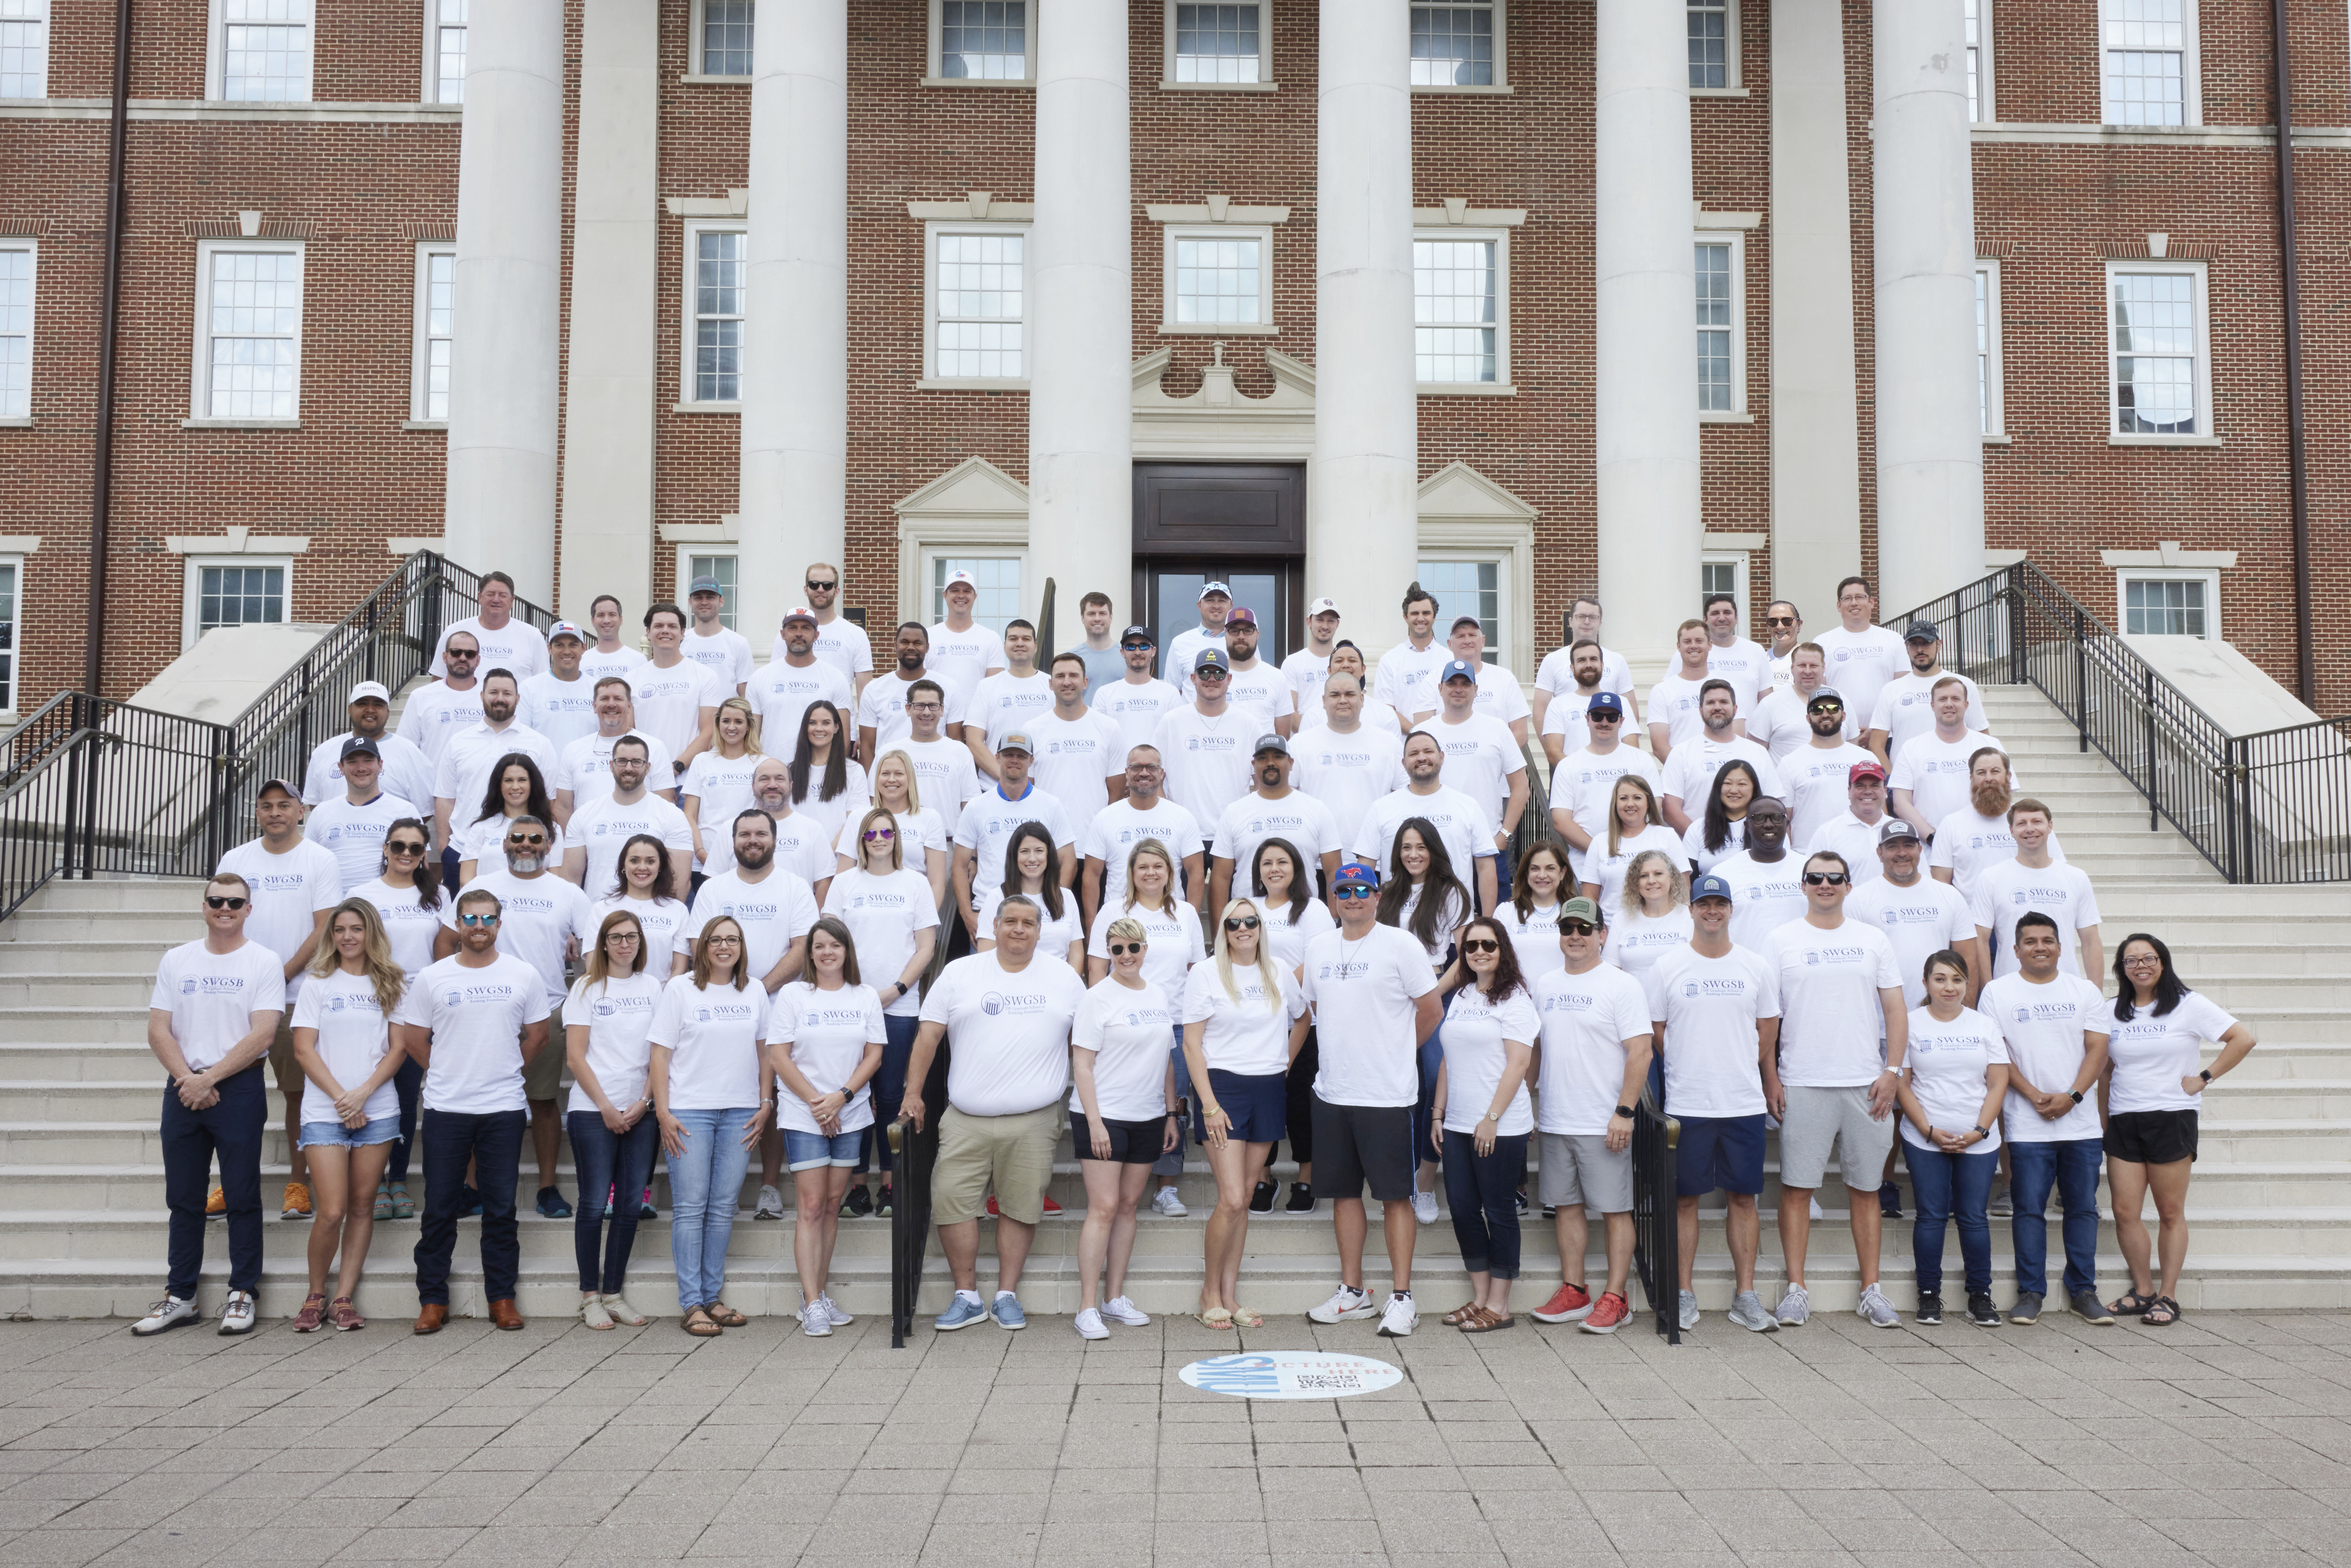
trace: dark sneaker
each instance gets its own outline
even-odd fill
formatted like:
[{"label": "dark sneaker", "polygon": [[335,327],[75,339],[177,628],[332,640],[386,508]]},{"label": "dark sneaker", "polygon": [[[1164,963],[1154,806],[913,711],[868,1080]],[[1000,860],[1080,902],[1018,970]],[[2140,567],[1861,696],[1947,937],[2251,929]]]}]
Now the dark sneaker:
[{"label": "dark sneaker", "polygon": [[2094,1326],[2113,1326],[2116,1321],[2111,1311],[2091,1291],[2074,1294],[2070,1301],[2070,1309],[2085,1322]]},{"label": "dark sneaker", "polygon": [[480,1217],[483,1213],[482,1197],[478,1188],[467,1186],[463,1189],[460,1208],[461,1217]]},{"label": "dark sneaker", "polygon": [[1268,1214],[1272,1212],[1275,1199],[1279,1192],[1279,1184],[1269,1181],[1259,1181],[1254,1187],[1249,1207],[1252,1214]]},{"label": "dark sneaker", "polygon": [[574,1210],[557,1186],[546,1186],[538,1191],[536,1207],[537,1211],[541,1217],[556,1219],[571,1218]]},{"label": "dark sneaker", "polygon": [[1967,1316],[1971,1324],[1981,1327],[1999,1327],[2002,1320],[1990,1293],[1972,1293],[1968,1297]]},{"label": "dark sneaker", "polygon": [[647,1186],[642,1191],[638,1216],[641,1220],[651,1220],[659,1218],[659,1213],[653,1202],[651,1187]]},{"label": "dark sneaker", "polygon": [[1315,1200],[1310,1184],[1294,1182],[1290,1186],[1290,1192],[1285,1207],[1285,1212],[1295,1215],[1313,1213],[1315,1207]]},{"label": "dark sneaker", "polygon": [[1881,1186],[1878,1195],[1882,1218],[1898,1219],[1904,1216],[1900,1204],[1900,1190],[1897,1184],[1889,1181]]},{"label": "dark sneaker", "polygon": [[893,1184],[884,1183],[880,1188],[875,1200],[874,1212],[877,1216],[889,1217],[894,1212],[894,1195]]},{"label": "dark sneaker", "polygon": [[845,1217],[865,1217],[873,1212],[873,1200],[868,1188],[862,1183],[852,1185],[847,1194],[841,1212]]},{"label": "dark sneaker", "polygon": [[2021,1325],[2030,1325],[2037,1322],[2043,1305],[2043,1296],[2038,1293],[2021,1293],[2008,1318],[2011,1322]]},{"label": "dark sneaker", "polygon": [[1915,1322],[1924,1325],[1939,1325],[1942,1322],[1942,1301],[1938,1292],[1921,1291],[1919,1295]]}]

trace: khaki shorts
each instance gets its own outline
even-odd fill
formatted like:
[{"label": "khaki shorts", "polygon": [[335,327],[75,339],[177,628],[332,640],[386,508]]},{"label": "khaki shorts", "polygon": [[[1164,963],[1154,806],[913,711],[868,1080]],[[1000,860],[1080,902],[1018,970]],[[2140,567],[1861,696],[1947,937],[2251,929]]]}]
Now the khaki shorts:
[{"label": "khaki shorts", "polygon": [[289,1004],[282,1014],[266,1057],[274,1079],[290,1111],[298,1109],[307,1085],[307,1076],[298,1063],[294,1050],[290,1019],[292,1009]]},{"label": "khaki shorts", "polygon": [[970,1116],[950,1106],[940,1118],[940,1144],[933,1176],[932,1206],[935,1224],[955,1224],[982,1217],[991,1178],[1002,1218],[1031,1225],[1041,1222],[1043,1193],[1052,1176],[1053,1155],[1065,1120],[1061,1102],[1058,1099],[1032,1112],[993,1116]]},{"label": "khaki shorts", "polygon": [[548,1037],[538,1051],[526,1065],[524,1079],[527,1100],[533,1102],[553,1101],[559,1096],[566,1059],[566,1033],[559,1006],[547,1019]]}]

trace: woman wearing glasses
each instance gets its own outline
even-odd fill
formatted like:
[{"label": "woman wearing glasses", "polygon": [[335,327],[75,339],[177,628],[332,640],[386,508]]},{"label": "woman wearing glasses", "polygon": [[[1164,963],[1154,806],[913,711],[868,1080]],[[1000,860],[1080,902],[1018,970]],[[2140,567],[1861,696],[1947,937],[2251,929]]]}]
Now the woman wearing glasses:
[{"label": "woman wearing glasses", "polygon": [[729,915],[716,915],[707,922],[693,946],[692,968],[666,983],[650,1032],[649,1082],[671,1180],[673,1254],[685,1333],[707,1338],[748,1321],[720,1300],[726,1256],[747,1166],[774,1107],[761,1058],[768,997],[747,974],[743,928]]},{"label": "woman wearing glasses", "polygon": [[[2116,1315],[2136,1315],[2151,1327],[2169,1325],[2182,1315],[2176,1296],[2189,1241],[2184,1205],[2198,1149],[2199,1109],[2206,1088],[2241,1062],[2257,1042],[2250,1028],[2178,977],[2168,946],[2149,934],[2137,933],[2124,939],[2116,960],[2117,992],[2109,1009],[2108,1070],[2100,1092],[2105,1117],[2104,1145],[2117,1240],[2132,1276],[2134,1289],[2111,1306]],[[2158,1215],[2160,1285],[2150,1270],[2150,1243],[2142,1211],[2151,1191]],[[2199,1066],[2203,1044],[2209,1040],[2221,1048],[2209,1068]]]},{"label": "woman wearing glasses", "polygon": [[[1312,881],[1302,855],[1290,841],[1276,836],[1260,841],[1251,860],[1251,886],[1264,921],[1264,938],[1278,967],[1294,977],[1301,977],[1307,942],[1337,925],[1328,905],[1312,897]],[[1285,1123],[1298,1170],[1284,1211],[1294,1214],[1311,1213],[1311,1095],[1319,1063],[1316,1037],[1310,1019],[1304,1040],[1290,1064],[1286,1079]],[[1254,1186],[1250,1206],[1253,1213],[1270,1213],[1279,1189],[1271,1169],[1276,1148],[1270,1145],[1266,1164]]]},{"label": "woman wearing glasses", "polygon": [[[422,818],[411,817],[396,820],[388,827],[382,847],[382,870],[378,877],[351,890],[351,897],[367,901],[376,911],[404,986],[413,985],[418,973],[434,960],[434,943],[440,929],[440,862],[430,852],[429,827]],[[403,1187],[413,1145],[423,1076],[422,1068],[403,1054],[393,1080],[399,1108],[399,1130],[371,1206],[373,1220],[413,1218],[415,1205]]]},{"label": "woman wearing glasses", "polygon": [[461,828],[452,821],[451,835],[459,856],[459,886],[468,884],[480,873],[486,862],[489,870],[505,869],[504,845],[508,821],[528,814],[551,826],[557,821],[544,780],[537,763],[527,754],[517,752],[505,755],[490,771],[490,781],[474,821]]},{"label": "woman wearing glasses", "polygon": [[[610,1330],[618,1322],[642,1327],[648,1320],[623,1297],[624,1280],[643,1206],[639,1200],[618,1197],[635,1189],[647,1194],[658,1133],[648,1089],[653,1024],[668,980],[647,967],[649,951],[656,957],[668,947],[652,940],[636,913],[621,907],[603,914],[581,977],[573,985],[563,1008],[566,1057],[574,1080],[565,1117],[579,1176],[580,1201],[573,1216],[583,1322],[591,1330]],[[609,1205],[610,1232],[602,1232]]]},{"label": "woman wearing glasses", "polygon": [[1583,860],[1582,894],[1604,910],[1614,907],[1622,894],[1628,869],[1635,856],[1653,850],[1675,856],[1683,852],[1683,838],[1665,825],[1662,810],[1649,780],[1630,773],[1616,779],[1611,789],[1609,819],[1604,832],[1596,833]]},{"label": "woman wearing glasses", "polygon": [[1518,1204],[1535,1115],[1525,1081],[1541,1027],[1531,998],[1521,980],[1513,945],[1499,921],[1481,915],[1465,925],[1458,943],[1468,978],[1450,999],[1441,1031],[1444,1057],[1436,1091],[1432,1148],[1441,1150],[1454,1228],[1472,1288],[1472,1299],[1442,1320],[1466,1333],[1491,1332],[1514,1326],[1509,1295],[1520,1270],[1521,1241]]},{"label": "woman wearing glasses", "polygon": [[[1005,895],[1018,891],[1036,902],[1043,915],[1035,953],[1068,963],[1082,977],[1086,972],[1086,945],[1081,915],[1075,892],[1061,884],[1059,852],[1048,830],[1033,821],[1017,827],[1007,842],[1001,883],[982,894],[977,910],[980,932],[992,934],[996,911]],[[992,935],[982,935],[976,943],[976,951],[986,953],[997,946]]]},{"label": "woman wearing glasses", "polygon": [[1759,774],[1750,762],[1737,758],[1725,762],[1714,777],[1704,813],[1689,826],[1681,840],[1682,856],[1702,875],[1717,864],[1743,852],[1746,847],[1746,819],[1750,807],[1761,792]]},{"label": "woman wearing glasses", "polygon": [[827,1284],[845,1191],[874,1112],[866,1089],[882,1064],[885,1036],[881,1000],[873,987],[862,981],[853,936],[841,920],[826,915],[810,933],[800,977],[778,989],[771,1009],[767,1045],[767,1068],[781,1083],[778,1113],[797,1191],[794,1255],[804,1301],[799,1314],[804,1335],[821,1338],[854,1320],[830,1298]]},{"label": "woman wearing glasses", "polygon": [[1212,1330],[1263,1326],[1263,1317],[1238,1302],[1238,1278],[1248,1229],[1252,1183],[1285,1128],[1288,1071],[1305,1037],[1305,1002],[1296,975],[1277,963],[1263,937],[1263,919],[1255,902],[1242,897],[1226,904],[1217,956],[1189,970],[1181,1008],[1184,1059],[1195,1090],[1194,1138],[1206,1147],[1217,1188],[1217,1201],[1206,1230],[1204,1279],[1196,1321]]},{"label": "woman wearing glasses", "polygon": [[[747,698],[733,695],[724,699],[716,709],[713,747],[696,755],[677,784],[678,803],[693,831],[698,869],[709,876],[732,869],[731,826],[737,813],[753,804],[753,778],[764,757],[759,745],[759,719]],[[648,788],[668,782],[653,779]]]},{"label": "woman wearing glasses", "polygon": [[[855,831],[859,862],[831,880],[822,910],[849,931],[867,984],[875,988],[882,1009],[884,1041],[872,1089],[883,1115],[893,1115],[904,1098],[905,1074],[919,1025],[920,983],[931,962],[938,933],[938,901],[924,873],[906,865],[908,819],[883,804],[864,812]],[[890,1215],[893,1210],[893,1158],[883,1126],[877,1122],[863,1133],[857,1167],[848,1180],[847,1213]],[[858,1175],[877,1146],[883,1182],[878,1197],[866,1195]],[[892,758],[884,758],[879,771],[886,774]]]},{"label": "woman wearing glasses", "polygon": [[[1405,819],[1397,831],[1387,876],[1379,892],[1376,921],[1406,931],[1426,953],[1440,992],[1447,993],[1460,983],[1461,971],[1454,945],[1474,909],[1468,891],[1454,874],[1442,835],[1426,818]],[[1437,1168],[1433,1106],[1443,1059],[1440,1026],[1419,1043],[1420,1095],[1413,1122],[1413,1145],[1419,1156],[1412,1207],[1421,1224],[1436,1224],[1439,1212],[1433,1190]]]},{"label": "woman wearing glasses", "polygon": [[[920,804],[918,783],[910,756],[902,749],[884,753],[872,767],[873,808],[889,811],[902,838],[900,859],[904,867],[925,876],[932,887],[935,907],[946,898],[951,862],[949,830],[937,810]],[[862,863],[861,844],[863,818],[848,818],[835,848],[840,870],[847,871]]]},{"label": "woman wearing glasses", "polygon": [[1167,1043],[1177,1020],[1169,997],[1146,973],[1148,937],[1142,922],[1123,916],[1110,920],[1104,933],[1110,973],[1087,991],[1074,1016],[1071,1035],[1074,1086],[1070,1102],[1071,1136],[1089,1201],[1079,1240],[1080,1306],[1072,1325],[1083,1339],[1109,1338],[1105,1319],[1128,1326],[1146,1326],[1150,1320],[1125,1294],[1124,1281],[1135,1239],[1138,1207],[1159,1156],[1181,1147],[1174,1071]]}]

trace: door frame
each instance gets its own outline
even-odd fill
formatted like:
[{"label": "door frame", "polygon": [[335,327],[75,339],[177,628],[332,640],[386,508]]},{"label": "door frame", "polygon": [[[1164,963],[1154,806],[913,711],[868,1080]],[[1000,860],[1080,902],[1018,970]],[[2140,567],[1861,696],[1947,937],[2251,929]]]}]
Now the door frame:
[{"label": "door frame", "polygon": [[[1200,462],[1136,461],[1134,465],[1132,601],[1139,616],[1151,603],[1151,580],[1155,571],[1190,564],[1220,570],[1261,564],[1281,570],[1283,628],[1290,638],[1302,638],[1308,513],[1307,466],[1303,462]],[[1277,532],[1236,530],[1169,535],[1149,522],[1149,497],[1157,481],[1171,477],[1207,482],[1199,487],[1213,488],[1218,479],[1257,489],[1274,477],[1287,493],[1287,526]],[[1259,656],[1277,665],[1290,647],[1261,647]],[[1175,634],[1163,626],[1155,629],[1165,641]]]}]

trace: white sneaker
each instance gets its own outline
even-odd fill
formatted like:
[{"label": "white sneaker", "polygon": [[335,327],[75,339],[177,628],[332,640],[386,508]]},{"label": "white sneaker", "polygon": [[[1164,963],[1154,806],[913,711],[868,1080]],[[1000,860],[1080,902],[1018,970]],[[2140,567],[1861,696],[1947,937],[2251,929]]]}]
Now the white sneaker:
[{"label": "white sneaker", "polygon": [[217,1333],[222,1335],[240,1335],[251,1332],[256,1323],[256,1309],[255,1299],[249,1292],[233,1290],[228,1295],[219,1319]]},{"label": "white sneaker", "polygon": [[1098,1311],[1102,1318],[1126,1326],[1138,1327],[1146,1326],[1152,1322],[1149,1316],[1137,1308],[1129,1297],[1123,1295],[1103,1303]]},{"label": "white sneaker", "polygon": [[1782,1326],[1801,1326],[1809,1322],[1809,1291],[1802,1286],[1790,1284],[1775,1313],[1776,1322]]},{"label": "white sneaker", "polygon": [[1700,1312],[1694,1291],[1684,1290],[1678,1292],[1677,1308],[1678,1327],[1685,1332],[1694,1329],[1700,1321]]},{"label": "white sneaker", "polygon": [[1342,1284],[1331,1298],[1309,1312],[1308,1316],[1313,1322],[1328,1324],[1376,1315],[1378,1310],[1365,1291]]},{"label": "white sneaker", "polygon": [[1891,1328],[1898,1325],[1899,1316],[1877,1286],[1873,1284],[1863,1291],[1855,1309],[1855,1314],[1875,1327]]},{"label": "white sneaker", "polygon": [[841,1308],[827,1292],[818,1298],[818,1304],[824,1308],[829,1321],[833,1326],[847,1326],[854,1322],[853,1316]]},{"label": "white sneaker", "polygon": [[762,1185],[752,1216],[755,1220],[780,1220],[785,1212],[779,1190],[775,1186]]},{"label": "white sneaker", "polygon": [[1411,1201],[1414,1213],[1422,1225],[1435,1225],[1439,1218],[1439,1211],[1437,1203],[1432,1192],[1416,1192]]},{"label": "white sneaker", "polygon": [[1816,1196],[1809,1199],[1809,1218],[1815,1223],[1823,1222],[1824,1216]]},{"label": "white sneaker", "polygon": [[177,1298],[168,1294],[150,1308],[148,1313],[133,1324],[131,1332],[141,1337],[151,1336],[200,1319],[198,1310],[193,1300]]},{"label": "white sneaker", "polygon": [[820,1299],[805,1304],[799,1314],[804,1334],[810,1337],[829,1337],[833,1332],[832,1322],[825,1310],[824,1301]]},{"label": "white sneaker", "polygon": [[1152,1207],[1158,1214],[1171,1218],[1183,1218],[1188,1216],[1188,1210],[1173,1186],[1163,1186],[1153,1199]]},{"label": "white sneaker", "polygon": [[1417,1312],[1410,1294],[1392,1293],[1383,1312],[1377,1333],[1381,1337],[1405,1337],[1410,1334],[1416,1323]]},{"label": "white sneaker", "polygon": [[1103,1324],[1102,1310],[1088,1307],[1079,1312],[1073,1319],[1073,1326],[1081,1338],[1089,1340],[1104,1340],[1110,1337],[1108,1328]]}]

